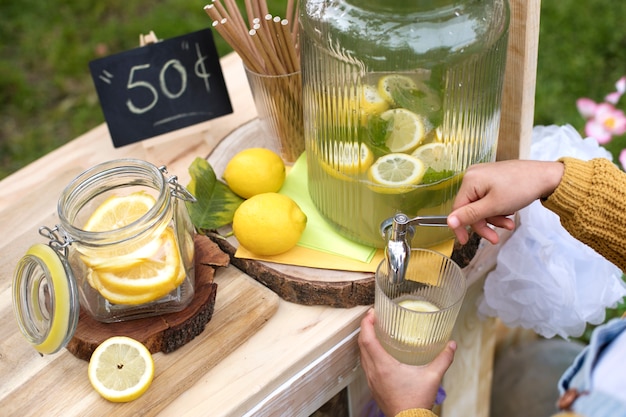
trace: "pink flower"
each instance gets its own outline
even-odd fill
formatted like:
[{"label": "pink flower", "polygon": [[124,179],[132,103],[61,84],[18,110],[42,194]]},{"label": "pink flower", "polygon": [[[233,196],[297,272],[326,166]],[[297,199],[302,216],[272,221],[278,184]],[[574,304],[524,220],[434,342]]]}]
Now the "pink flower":
[{"label": "pink flower", "polygon": [[577,100],[576,105],[579,112],[583,118],[587,119],[591,118],[595,116],[598,104],[592,100],[588,98],[581,98]]},{"label": "pink flower", "polygon": [[609,93],[606,97],[605,95],[605,101],[611,104],[616,105],[621,97],[622,94],[620,92],[616,91],[616,92]]},{"label": "pink flower", "polygon": [[591,118],[588,119],[585,128],[586,135],[594,138],[601,144],[605,144],[611,141],[613,135],[617,136],[626,133],[626,116],[623,111],[616,109],[611,103],[601,103],[595,106],[595,111]]},{"label": "pink flower", "polygon": [[621,97],[626,91],[626,76],[624,76],[617,81],[615,85],[616,89],[617,90],[611,93],[610,93],[605,97],[605,101],[615,105],[616,104],[617,104]]}]

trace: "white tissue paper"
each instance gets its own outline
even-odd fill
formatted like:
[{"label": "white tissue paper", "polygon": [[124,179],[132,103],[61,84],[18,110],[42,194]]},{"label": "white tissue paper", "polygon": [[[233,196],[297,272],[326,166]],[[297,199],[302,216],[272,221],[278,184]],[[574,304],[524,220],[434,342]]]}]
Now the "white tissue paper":
[{"label": "white tissue paper", "polygon": [[[479,314],[499,317],[507,326],[528,328],[547,338],[558,335],[564,338],[577,337],[583,334],[587,323],[600,324],[605,320],[605,308],[614,307],[626,296],[626,286],[621,279],[622,273],[618,268],[587,246],[574,238],[561,226],[558,216],[542,206],[541,202],[537,201],[518,212],[518,227],[498,252],[496,268],[486,277],[483,297],[479,305]],[[583,139],[571,125],[561,126],[538,126],[533,129],[530,160],[555,160],[565,155],[584,160],[601,157],[612,160],[611,154],[591,138]]]}]

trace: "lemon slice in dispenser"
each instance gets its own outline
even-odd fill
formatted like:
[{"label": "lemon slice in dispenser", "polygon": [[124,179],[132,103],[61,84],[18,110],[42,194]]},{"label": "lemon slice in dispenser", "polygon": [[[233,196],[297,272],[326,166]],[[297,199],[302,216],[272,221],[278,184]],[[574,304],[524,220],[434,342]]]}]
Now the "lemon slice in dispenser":
[{"label": "lemon slice in dispenser", "polygon": [[412,151],[424,141],[427,131],[426,123],[423,117],[408,110],[403,108],[398,108],[385,111],[379,116],[388,123],[386,145],[392,153],[396,153],[400,152],[409,153]]},{"label": "lemon slice in dispenser", "polygon": [[414,186],[419,184],[423,178],[426,170],[425,166],[422,161],[409,155],[401,153],[394,153],[382,156],[371,166],[368,172],[368,177],[372,183],[369,188],[380,193],[394,194],[407,192]]}]

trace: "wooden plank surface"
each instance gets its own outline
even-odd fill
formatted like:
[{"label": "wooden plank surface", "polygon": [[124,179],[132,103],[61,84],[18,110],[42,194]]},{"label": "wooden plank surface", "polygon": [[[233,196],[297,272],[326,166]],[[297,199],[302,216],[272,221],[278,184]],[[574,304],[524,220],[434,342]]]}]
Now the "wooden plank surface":
[{"label": "wooden plank surface", "polygon": [[[2,416],[41,416],[48,415],[105,416],[155,415],[244,342],[268,321],[278,308],[278,296],[266,288],[234,268],[219,268],[214,281],[219,285],[213,317],[204,331],[189,343],[172,353],[166,354],[159,352],[153,355],[155,366],[155,377],[149,390],[137,400],[123,404],[112,403],[102,398],[91,388],[87,375],[87,362],[79,359],[65,351],[51,357],[41,358],[34,350],[26,351],[20,345],[25,342],[14,336],[3,346],[0,355],[3,359],[3,366],[0,370],[3,389],[0,395],[0,408]],[[18,357],[14,356],[15,351],[22,352]]]}]

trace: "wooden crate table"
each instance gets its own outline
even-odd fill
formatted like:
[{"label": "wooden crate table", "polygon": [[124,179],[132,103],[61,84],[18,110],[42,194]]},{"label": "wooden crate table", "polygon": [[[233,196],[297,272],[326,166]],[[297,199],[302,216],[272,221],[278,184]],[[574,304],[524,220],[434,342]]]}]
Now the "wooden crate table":
[{"label": "wooden crate table", "polygon": [[[344,388],[349,390],[351,415],[359,416],[368,397],[359,363],[357,340],[360,321],[369,306],[345,308],[300,305],[276,298],[276,308],[267,308],[256,315],[262,319],[250,328],[240,328],[242,321],[226,319],[234,311],[233,318],[237,316],[238,291],[257,291],[261,285],[232,265],[215,275],[218,286],[214,316],[205,330],[217,334],[214,338],[202,334],[178,350],[168,354],[155,353],[156,370],[153,385],[142,398],[127,404],[112,404],[101,398],[89,386],[86,362],[63,350],[55,355],[40,357],[21,336],[13,315],[11,297],[12,274],[17,262],[31,244],[43,241],[37,231],[40,226],[53,226],[56,221],[56,204],[61,191],[77,174],[103,161],[127,157],[144,159],[158,166],[163,165],[185,185],[189,180],[188,167],[197,156],[205,157],[228,135],[257,116],[240,58],[232,53],[220,61],[235,113],[118,149],[113,148],[106,124],[101,125],[0,181],[0,228],[3,232],[0,253],[0,414],[26,416],[52,415],[79,416],[126,415],[195,416],[309,416]],[[482,322],[476,316],[476,299],[482,291],[482,280],[494,263],[493,248],[475,258],[466,271],[473,281],[455,336],[460,343],[455,363],[445,382],[449,395],[444,404],[443,417],[462,415],[488,416],[493,346],[492,321]],[[525,26],[526,15],[537,10],[539,1],[531,0],[530,13],[524,1],[514,0],[513,16],[518,23],[521,6],[522,28],[530,34],[514,41],[525,51],[526,43],[532,44],[536,27]],[[513,63],[532,71],[532,59],[523,53]],[[215,355],[216,350],[222,350],[223,354],[208,362],[204,356]],[[180,378],[179,373],[188,374],[190,378]],[[519,107],[509,110],[520,113]]]}]

